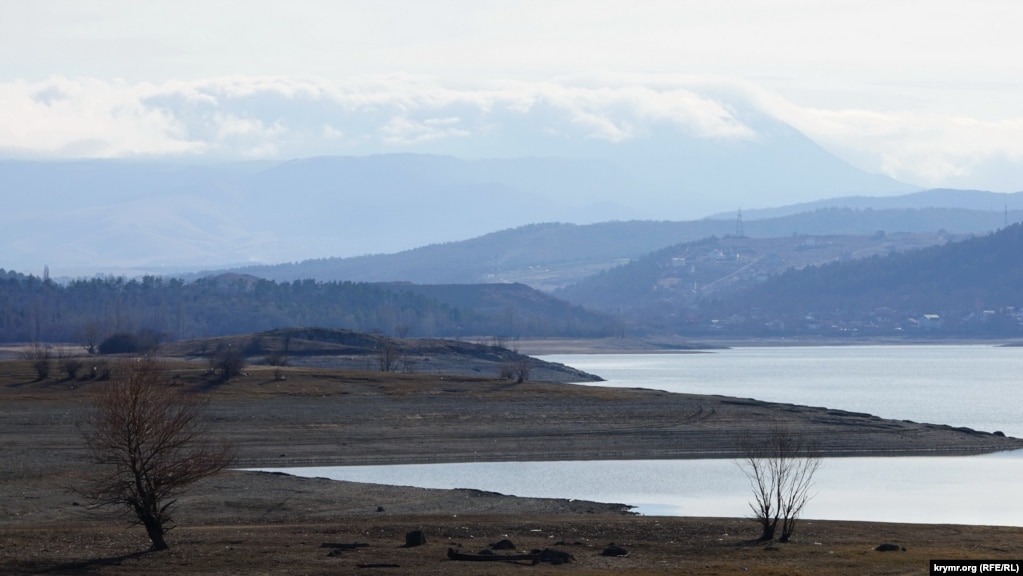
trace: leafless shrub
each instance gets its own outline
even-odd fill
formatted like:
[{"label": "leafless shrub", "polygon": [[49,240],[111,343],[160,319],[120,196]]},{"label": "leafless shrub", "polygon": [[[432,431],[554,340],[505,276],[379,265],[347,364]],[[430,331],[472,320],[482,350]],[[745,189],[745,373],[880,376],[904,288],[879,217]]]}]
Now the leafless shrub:
[{"label": "leafless shrub", "polygon": [[29,361],[37,376],[37,381],[45,380],[49,375],[52,365],[52,352],[50,348],[39,343],[33,343],[19,353],[19,357],[23,360]]},{"label": "leafless shrub", "polygon": [[287,354],[282,351],[274,351],[267,354],[264,360],[267,365],[274,366],[287,366],[290,360]]},{"label": "leafless shrub", "polygon": [[518,384],[528,380],[531,372],[532,364],[530,358],[526,356],[518,356],[520,357],[511,358],[504,361],[498,366],[498,374],[500,378],[507,379],[514,379]]},{"label": "leafless shrub", "polygon": [[377,348],[377,362],[379,370],[383,372],[392,372],[396,370],[401,352],[398,345],[392,339],[384,339]]},{"label": "leafless shrub", "polygon": [[748,430],[737,439],[737,446],[741,455],[739,464],[748,479],[753,492],[753,501],[749,504],[753,514],[753,518],[761,527],[760,541],[774,540],[779,524],[781,528],[780,542],[788,542],[804,507],[812,497],[813,477],[823,462],[819,452],[810,442],[784,428],[774,428],[764,437],[757,438]]},{"label": "leafless shrub", "polygon": [[220,379],[225,382],[236,376],[241,375],[246,365],[246,358],[244,352],[236,347],[229,345],[220,345],[216,351],[208,357],[210,373],[219,375]]},{"label": "leafless shrub", "polygon": [[57,351],[57,362],[60,368],[65,373],[67,380],[73,380],[77,378],[79,372],[84,365],[84,363],[71,349],[63,348]]},{"label": "leafless shrub", "polygon": [[103,504],[126,507],[134,522],[144,526],[155,550],[168,549],[164,534],[171,528],[170,510],[177,496],[188,485],[219,472],[231,464],[234,452],[226,445],[210,443],[204,437],[206,426],[202,416],[203,402],[166,383],[161,366],[150,358],[122,362],[95,400],[84,436],[91,458],[95,465],[93,476],[81,490],[83,494]]},{"label": "leafless shrub", "polygon": [[92,378],[102,381],[110,380],[111,375],[111,369],[109,363],[106,361],[98,361],[93,364],[91,371]]}]

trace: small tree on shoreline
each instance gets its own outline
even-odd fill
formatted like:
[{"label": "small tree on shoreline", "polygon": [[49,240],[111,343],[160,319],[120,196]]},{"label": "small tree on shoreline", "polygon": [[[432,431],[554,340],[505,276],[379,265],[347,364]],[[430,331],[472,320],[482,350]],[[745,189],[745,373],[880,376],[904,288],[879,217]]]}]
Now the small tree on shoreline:
[{"label": "small tree on shoreline", "polygon": [[246,365],[246,358],[244,352],[237,347],[221,344],[217,349],[208,359],[210,372],[212,374],[219,374],[220,379],[224,382],[242,374]]},{"label": "small tree on shoreline", "polygon": [[19,357],[23,360],[29,361],[37,377],[37,381],[45,380],[49,375],[51,368],[53,355],[50,348],[37,342],[25,348],[19,353]]},{"label": "small tree on shoreline", "polygon": [[812,497],[813,477],[822,464],[822,460],[816,447],[784,428],[773,428],[765,438],[757,438],[748,430],[737,438],[737,446],[741,454],[739,464],[747,478],[753,491],[753,501],[749,504],[753,514],[753,518],[761,527],[760,541],[774,540],[779,524],[781,528],[780,542],[788,542],[805,505]]},{"label": "small tree on shoreline", "polygon": [[67,380],[75,380],[84,365],[83,361],[75,355],[73,351],[67,348],[63,348],[57,351],[57,358],[59,366],[65,372]]},{"label": "small tree on shoreline", "polygon": [[532,366],[531,359],[527,356],[520,356],[507,359],[500,364],[498,368],[498,374],[499,378],[508,379],[513,379],[518,383],[522,383],[528,380],[531,372]]},{"label": "small tree on shoreline", "polygon": [[202,402],[195,397],[170,386],[164,379],[162,367],[150,358],[121,362],[93,403],[93,411],[83,435],[96,470],[95,475],[81,491],[100,504],[111,504],[126,507],[136,522],[144,526],[155,550],[169,549],[164,537],[171,523],[170,510],[177,494],[190,484],[220,472],[233,461],[233,451],[228,445],[211,443],[204,438],[205,423],[201,416]]}]

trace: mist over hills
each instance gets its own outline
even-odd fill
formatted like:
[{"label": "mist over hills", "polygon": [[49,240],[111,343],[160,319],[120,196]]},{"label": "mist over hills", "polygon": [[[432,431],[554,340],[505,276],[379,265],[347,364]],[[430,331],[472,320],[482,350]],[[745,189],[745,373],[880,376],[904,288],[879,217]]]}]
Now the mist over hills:
[{"label": "mist over hills", "polygon": [[[566,288],[584,286],[603,273],[671,248],[706,239],[799,239],[773,243],[789,255],[801,250],[806,237],[843,235],[901,243],[899,249],[964,234],[987,233],[1023,216],[1021,195],[995,195],[978,191],[927,191],[852,167],[785,124],[738,104],[709,125],[670,116],[624,116],[612,124],[592,124],[595,118],[540,102],[521,112],[510,106],[489,134],[482,124],[462,138],[457,130],[436,141],[428,118],[408,127],[427,131],[402,136],[403,153],[304,157],[284,162],[187,163],[119,160],[0,161],[0,188],[6,205],[0,215],[1,268],[40,275],[45,264],[55,278],[154,274],[194,279],[218,270],[249,279],[232,289],[241,294],[259,284],[264,292],[285,294],[309,278],[315,283],[382,283],[371,289],[415,295],[431,302],[416,318],[419,331],[459,330],[461,320],[447,313],[473,294],[490,298],[473,325],[508,332],[507,309],[524,319],[555,313],[562,325],[532,332],[572,332],[584,317],[588,332],[618,332],[617,320],[604,311],[593,316],[525,287],[551,292],[613,312],[625,309],[591,301]],[[359,325],[389,329],[401,319],[361,316]],[[170,321],[140,309],[136,323],[166,326]],[[803,265],[844,258],[842,250]],[[296,317],[292,310],[276,310],[279,319]],[[781,273],[777,266],[750,278]],[[241,295],[231,306],[249,306]]]},{"label": "mist over hills", "polygon": [[307,157],[284,162],[193,163],[122,160],[0,161],[0,189],[6,205],[0,215],[0,242],[5,248],[0,267],[38,272],[47,264],[55,275],[73,277],[102,273],[129,274],[162,273],[398,252],[432,244],[451,242],[539,222],[586,224],[615,220],[694,220],[714,212],[749,209],[851,194],[898,194],[915,190],[913,186],[860,170],[835,157],[791,127],[742,105],[708,125],[671,116],[643,116],[627,107],[614,125],[590,125],[581,111],[538,103],[523,111],[511,105],[489,117],[496,122],[456,137],[434,138],[430,131],[391,142],[404,153]]}]

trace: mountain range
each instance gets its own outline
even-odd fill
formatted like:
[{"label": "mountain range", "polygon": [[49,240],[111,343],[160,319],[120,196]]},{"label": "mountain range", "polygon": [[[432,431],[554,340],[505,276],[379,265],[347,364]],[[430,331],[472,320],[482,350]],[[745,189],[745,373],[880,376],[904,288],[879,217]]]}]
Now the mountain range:
[{"label": "mountain range", "polygon": [[[138,160],[0,161],[0,190],[5,206],[0,213],[0,268],[40,273],[47,264],[55,276],[78,277],[96,274],[169,274],[252,264],[269,264],[397,252],[438,243],[461,241],[498,231],[543,222],[583,224],[629,220],[692,221],[717,212],[760,208],[854,194],[891,195],[915,191],[916,187],[852,167],[784,123],[747,111],[739,136],[717,138],[696,134],[670,121],[645,125],[638,135],[623,139],[589,137],[556,109],[545,113],[540,105],[516,123],[503,124],[499,137],[451,144],[409,144],[409,153],[309,157],[277,162],[182,163]],[[560,126],[558,135],[549,134],[550,126]]]},{"label": "mountain range", "polygon": [[[986,233],[1023,218],[1023,210],[986,211],[947,207],[880,209],[843,207],[837,199],[833,207],[762,219],[753,219],[735,214],[728,219],[705,219],[689,221],[616,221],[582,225],[562,223],[537,224],[503,230],[464,241],[436,244],[396,253],[344,258],[331,258],[268,266],[240,267],[237,271],[265,278],[284,281],[306,278],[376,282],[406,281],[425,284],[450,283],[522,282],[540,290],[555,290],[670,246],[714,236],[720,237],[740,235],[754,239],[817,235],[874,235],[879,232],[935,234],[940,231],[951,235]],[[915,203],[928,206],[929,191],[911,194]],[[898,235],[886,239],[888,250],[902,249]],[[940,206],[944,191],[938,191],[934,204]]]},{"label": "mountain range", "polygon": [[[112,294],[138,286],[122,279],[145,276],[140,294],[159,277],[174,279],[163,287],[171,293],[202,288],[204,299],[229,298],[213,307],[247,306],[250,297],[274,300],[279,316],[296,322],[316,317],[314,304],[296,312],[284,305],[291,292],[325,298],[366,291],[382,302],[412,302],[420,331],[461,330],[470,315],[476,326],[522,327],[545,317],[560,318],[541,331],[574,330],[618,332],[616,313],[652,318],[729,298],[790,270],[811,269],[836,262],[870,259],[986,234],[1023,219],[1023,193],[999,194],[974,190],[926,190],[851,166],[787,125],[742,102],[726,103],[708,125],[675,111],[637,109],[594,116],[581,107],[535,102],[525,107],[502,104],[493,126],[480,116],[472,131],[446,130],[442,139],[406,133],[397,141],[404,153],[303,157],[287,161],[181,162],[144,160],[0,161],[0,277],[8,270],[57,278],[81,290],[87,277],[112,283]],[[393,329],[404,322],[388,305],[358,319],[371,328]],[[164,309],[138,311],[133,323],[165,329],[171,322]],[[230,322],[212,328],[199,318],[190,329],[222,333]],[[24,317],[4,316],[4,322],[34,333]],[[9,274],[21,286],[34,286],[32,278]],[[335,319],[338,328],[350,320],[347,310]],[[576,304],[600,309],[592,318]],[[426,121],[405,128],[437,128]]]}]

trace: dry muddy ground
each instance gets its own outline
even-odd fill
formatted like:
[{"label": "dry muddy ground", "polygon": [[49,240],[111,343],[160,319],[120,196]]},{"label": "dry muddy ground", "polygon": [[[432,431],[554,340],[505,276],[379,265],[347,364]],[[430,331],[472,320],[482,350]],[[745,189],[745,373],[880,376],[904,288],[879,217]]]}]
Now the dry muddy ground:
[{"label": "dry muddy ground", "polygon": [[[1023,529],[995,527],[934,526],[805,521],[791,544],[753,543],[757,530],[750,520],[636,517],[620,505],[562,500],[516,498],[471,490],[451,491],[379,486],[261,473],[230,472],[202,482],[178,501],[177,527],[169,534],[170,552],[148,553],[144,531],[92,505],[72,490],[86,468],[80,428],[98,384],[94,382],[34,381],[26,366],[0,361],[0,574],[324,574],[385,572],[399,574],[507,574],[535,570],[582,574],[616,572],[624,574],[925,574],[929,557],[1005,558],[1023,556]],[[236,445],[242,467],[494,460],[731,457],[736,434],[748,429],[757,434],[778,425],[820,439],[820,449],[827,455],[908,454],[965,454],[1023,447],[1021,440],[945,426],[886,420],[849,412],[722,397],[477,378],[288,368],[283,381],[269,368],[251,368],[246,375],[226,383],[205,380],[194,367],[178,364],[167,372],[171,384],[209,397],[209,417],[218,436]],[[448,548],[472,554],[505,537],[520,551],[552,547],[572,554],[574,561],[562,566],[448,560]],[[426,545],[404,548],[406,532],[422,529]],[[625,558],[600,555],[612,541],[630,552]],[[877,553],[873,547],[891,540],[907,551]],[[367,544],[336,552],[333,544]]]}]

